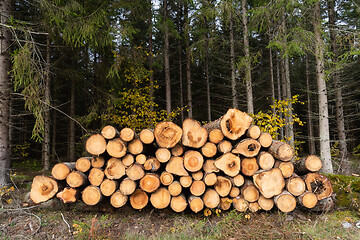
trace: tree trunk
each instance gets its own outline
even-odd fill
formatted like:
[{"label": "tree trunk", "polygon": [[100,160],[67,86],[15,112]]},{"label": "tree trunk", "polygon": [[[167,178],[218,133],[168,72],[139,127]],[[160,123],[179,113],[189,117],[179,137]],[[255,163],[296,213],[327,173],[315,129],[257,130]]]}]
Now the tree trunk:
[{"label": "tree trunk", "polygon": [[76,82],[75,78],[71,78],[70,100],[70,115],[71,119],[69,119],[69,155],[68,157],[69,161],[75,161],[75,120],[74,122],[75,116],[75,111],[76,107],[75,105],[76,97],[75,99],[76,87]]},{"label": "tree trunk", "polygon": [[[269,51],[269,63],[270,77],[271,91],[272,105],[275,106],[275,98],[276,100],[275,91],[274,74],[273,59],[272,50],[270,46]],[[272,108],[272,112],[274,116],[275,114],[275,108]]]},{"label": "tree trunk", "polygon": [[[277,53],[276,60],[276,71],[277,87],[278,101],[282,100],[281,87],[281,79],[279,57]],[[282,126],[279,130],[280,134],[280,139],[284,139],[284,129]],[[280,121],[281,120],[283,119],[283,115],[281,111],[279,114]]]},{"label": "tree trunk", "polygon": [[164,55],[165,75],[166,95],[166,110],[168,115],[170,115],[172,109],[171,108],[171,85],[170,72],[169,53],[169,30],[166,22],[168,18],[168,7],[167,0],[163,0],[164,14]]},{"label": "tree trunk", "polygon": [[328,7],[329,23],[330,27],[329,30],[330,32],[331,48],[333,55],[333,62],[335,70],[333,77],[333,81],[335,94],[336,118],[337,130],[339,142],[340,167],[341,172],[345,174],[349,174],[350,170],[347,147],[345,127],[344,118],[343,103],[341,87],[340,79],[338,70],[336,70],[338,62],[338,51],[336,43],[336,34],[334,30],[336,22],[335,7],[335,0],[328,0]]},{"label": "tree trunk", "polygon": [[312,113],[311,100],[310,75],[309,70],[308,55],[306,55],[305,58],[305,66],[306,68],[305,73],[306,77],[306,81],[307,109],[307,129],[308,135],[309,153],[312,155],[316,154],[314,137],[313,128]]},{"label": "tree trunk", "polygon": [[184,110],[183,87],[183,70],[182,53],[182,49],[183,29],[183,21],[182,23],[183,11],[182,13],[183,3],[179,1],[178,6],[177,20],[178,24],[178,30],[180,38],[178,40],[178,57],[179,77],[179,97],[181,112],[181,122],[185,121],[184,120]]},{"label": "tree trunk", "polygon": [[191,68],[190,70],[191,64],[191,51],[189,42],[190,40],[189,28],[190,24],[189,13],[188,8],[188,4],[185,4],[184,14],[185,16],[185,38],[186,58],[186,70],[187,90],[187,102],[189,110],[188,111],[188,117],[191,118],[193,117],[193,111],[192,92],[191,73]]},{"label": "tree trunk", "polygon": [[[9,174],[11,162],[10,155],[9,126],[10,110],[10,104],[9,100],[10,92],[10,81],[8,73],[10,70],[10,54],[9,56],[10,38],[11,38],[10,33],[7,28],[1,26],[0,29],[1,33],[0,44],[0,107],[1,111],[0,118],[0,186],[7,185],[10,181],[10,176]],[[2,1],[0,5],[1,18],[0,23],[5,24],[7,20],[7,17],[10,17],[10,7],[11,1]]]},{"label": "tree trunk", "polygon": [[229,11],[229,15],[230,41],[230,54],[231,80],[232,100],[232,104],[233,108],[238,108],[238,101],[236,85],[237,85],[236,82],[235,58],[234,41],[234,34],[233,23],[233,19],[232,6]]},{"label": "tree trunk", "polygon": [[314,19],[313,23],[314,27],[315,43],[316,72],[317,83],[318,87],[319,116],[319,127],[320,149],[320,156],[323,162],[323,166],[322,171],[326,173],[333,173],[333,168],[331,160],[330,145],[329,126],[328,105],[326,83],[325,77],[324,60],[324,45],[323,40],[321,34],[321,22],[320,3],[315,1],[314,15]]},{"label": "tree trunk", "polygon": [[251,63],[250,50],[248,35],[247,20],[246,12],[247,8],[247,2],[246,0],[242,0],[241,2],[242,6],[242,10],[243,30],[243,38],[244,44],[245,62],[246,60],[245,69],[245,79],[246,87],[247,107],[247,112],[253,114],[254,112],[253,96],[252,89],[251,67]]},{"label": "tree trunk", "polygon": [[[153,26],[152,19],[153,15],[152,4],[149,4],[150,8],[149,9],[149,14],[148,23],[149,27],[148,46],[149,59],[148,57],[149,64],[150,78],[149,77],[150,83],[150,93],[149,91],[150,97],[150,101],[153,102],[154,100],[154,82],[153,63],[153,44],[152,40],[153,36]],[[151,112],[154,111],[154,105],[152,104],[150,104],[150,110]]]},{"label": "tree trunk", "polygon": [[206,88],[207,106],[207,117],[209,122],[211,122],[211,97],[210,86],[209,67],[209,51],[208,49],[209,41],[207,34],[208,35],[206,32],[205,37],[205,63],[204,61],[205,66],[205,70]]}]

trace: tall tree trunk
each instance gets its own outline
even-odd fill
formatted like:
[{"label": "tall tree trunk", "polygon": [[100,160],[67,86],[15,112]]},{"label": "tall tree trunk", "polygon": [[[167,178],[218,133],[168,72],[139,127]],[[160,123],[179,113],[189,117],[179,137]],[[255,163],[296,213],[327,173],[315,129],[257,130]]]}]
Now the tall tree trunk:
[{"label": "tall tree trunk", "polygon": [[57,113],[54,109],[52,116],[52,139],[51,143],[52,147],[51,146],[52,152],[52,161],[54,162],[57,157],[57,151],[56,153],[57,148],[56,147],[57,131]]},{"label": "tall tree trunk", "polygon": [[[11,37],[9,32],[6,27],[0,26],[1,35],[0,42],[0,186],[5,185],[10,182],[9,172],[11,163],[10,156],[9,124],[10,106],[9,102],[10,90],[10,82],[8,72],[10,69],[10,57],[9,53],[10,41]],[[0,21],[2,24],[6,24],[7,19],[10,15],[10,1],[0,1],[0,13],[1,11]]]},{"label": "tall tree trunk", "polygon": [[165,74],[166,94],[166,110],[168,115],[170,115],[171,111],[171,87],[170,72],[169,53],[169,30],[167,24],[168,13],[167,0],[163,0],[164,14],[164,56]]},{"label": "tall tree trunk", "polygon": [[[148,47],[149,57],[148,62],[149,60],[150,81],[150,98],[151,102],[155,101],[154,100],[154,83],[153,64],[153,45],[152,40],[153,34],[152,27],[153,29],[152,18],[153,14],[151,1],[150,3],[149,16],[148,22],[149,20],[149,31],[148,42],[149,46]],[[150,111],[154,111],[154,107],[152,103],[150,107]]]},{"label": "tall tree trunk", "polygon": [[246,63],[245,66],[245,80],[246,86],[247,106],[247,112],[250,113],[254,113],[253,95],[252,90],[251,66],[250,51],[249,40],[248,36],[247,19],[246,12],[247,6],[247,2],[246,0],[242,0],[242,7],[243,33],[244,48],[245,58]]},{"label": "tall tree trunk", "polygon": [[[274,71],[273,65],[273,61],[272,50],[273,49],[269,48],[269,61],[270,79],[271,89],[272,105],[275,106],[275,98],[276,100],[275,94],[275,90],[274,75],[273,71]],[[275,115],[275,109],[273,106],[272,111],[273,115]]]},{"label": "tall tree trunk", "polygon": [[324,68],[324,45],[323,40],[321,34],[321,21],[320,4],[316,0],[314,8],[314,17],[313,21],[315,41],[315,48],[316,70],[316,74],[318,89],[319,115],[319,127],[320,149],[320,156],[323,163],[322,171],[326,173],[333,173],[333,168],[331,160],[330,145],[329,127],[328,106],[327,93],[325,77]]},{"label": "tall tree trunk", "polygon": [[230,55],[231,75],[231,84],[232,96],[233,108],[238,108],[238,102],[236,86],[236,82],[235,63],[235,57],[234,42],[234,38],[233,19],[233,15],[232,10],[233,12],[232,6],[231,6],[229,14],[230,40]]},{"label": "tall tree trunk", "polygon": [[51,90],[50,92],[51,87],[50,66],[50,38],[48,35],[46,38],[47,42],[46,47],[46,59],[45,74],[44,95],[44,133],[42,145],[42,154],[43,166],[43,170],[49,170],[50,168],[50,126],[51,128],[50,119],[50,114],[51,94]]},{"label": "tall tree trunk", "polygon": [[315,155],[316,154],[314,137],[313,128],[312,116],[311,97],[310,82],[309,65],[308,61],[308,57],[306,54],[305,59],[305,63],[306,71],[305,69],[306,80],[307,108],[307,122],[308,126],[307,128],[308,136],[309,152],[311,155]]},{"label": "tall tree trunk", "polygon": [[75,161],[75,123],[73,119],[75,118],[75,99],[76,87],[75,78],[71,78],[71,86],[70,95],[71,93],[70,100],[70,114],[71,119],[69,119],[69,153],[68,160],[72,162],[73,161]]},{"label": "tall tree trunk", "polygon": [[182,52],[181,39],[179,39],[178,42],[178,50],[179,54],[178,58],[179,64],[179,82],[180,96],[180,100],[181,116],[181,120],[183,123],[184,119],[184,113],[183,109],[184,107],[183,90],[183,77],[182,60]]},{"label": "tall tree trunk", "polygon": [[334,30],[336,22],[335,17],[335,0],[328,0],[328,11],[330,30],[331,49],[333,54],[333,62],[335,70],[333,77],[333,81],[335,93],[336,118],[337,130],[339,142],[340,167],[342,173],[347,174],[350,172],[350,166],[349,168],[347,145],[346,140],[345,126],[344,119],[343,103],[341,87],[339,73],[337,69],[338,59],[338,49],[336,43],[336,34]]},{"label": "tall tree trunk", "polygon": [[[278,99],[279,101],[282,100],[281,87],[281,77],[282,79],[280,72],[280,65],[282,65],[278,62],[280,62],[279,58],[279,54],[277,54],[276,59],[276,64],[277,82],[277,89]],[[279,129],[280,133],[280,139],[284,139],[284,128],[282,127]],[[281,111],[280,114],[280,119],[284,118],[283,117],[283,115]]]},{"label": "tall tree trunk", "polygon": [[190,36],[189,31],[190,23],[188,7],[188,4],[185,4],[184,14],[185,16],[185,38],[186,58],[186,70],[187,90],[187,102],[189,109],[188,113],[188,117],[191,118],[193,117],[193,110],[192,93],[191,74],[191,51],[189,42],[190,40]]},{"label": "tall tree trunk", "polygon": [[206,32],[205,37],[205,63],[204,61],[205,66],[205,70],[206,86],[207,105],[207,113],[208,121],[211,122],[211,96],[210,87],[209,68],[209,52],[208,50],[209,40]]}]

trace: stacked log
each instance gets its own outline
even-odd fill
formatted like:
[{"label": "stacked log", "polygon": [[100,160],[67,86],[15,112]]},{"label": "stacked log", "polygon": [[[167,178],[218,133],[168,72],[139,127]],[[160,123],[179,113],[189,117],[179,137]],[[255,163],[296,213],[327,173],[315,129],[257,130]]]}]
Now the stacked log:
[{"label": "stacked log", "polygon": [[261,131],[259,127],[253,124],[252,118],[247,114],[236,109],[229,109],[226,114],[217,120],[202,126],[198,121],[186,118],[181,127],[172,122],[161,122],[153,129],[143,129],[139,134],[129,128],[118,129],[109,125],[102,128],[101,133],[90,136],[86,142],[86,150],[90,155],[79,158],[75,163],[58,163],[52,169],[52,177],[36,176],[33,181],[30,196],[34,203],[44,202],[55,196],[65,203],[70,203],[81,200],[88,205],[97,205],[101,200],[109,201],[113,207],[120,208],[128,202],[135,209],[142,209],[149,204],[158,209],[170,208],[177,212],[181,212],[188,208],[195,213],[210,209],[228,210],[232,207],[241,212],[249,211],[254,212],[261,210],[268,211],[276,207],[283,212],[292,212],[297,205],[310,209],[315,207],[319,201],[332,196],[332,186],[328,178],[318,173],[322,166],[321,161],[317,156],[310,155],[295,162],[294,148],[282,141],[273,140],[270,134]]}]

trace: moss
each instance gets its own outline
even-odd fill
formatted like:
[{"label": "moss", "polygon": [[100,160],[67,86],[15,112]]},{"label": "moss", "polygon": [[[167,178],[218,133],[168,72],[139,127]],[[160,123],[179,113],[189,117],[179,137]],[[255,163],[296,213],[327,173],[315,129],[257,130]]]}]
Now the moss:
[{"label": "moss", "polygon": [[355,210],[360,211],[360,178],[358,177],[342,175],[329,174],[325,174],[331,181],[333,185],[334,192],[336,193],[337,205],[337,206],[351,210]]}]

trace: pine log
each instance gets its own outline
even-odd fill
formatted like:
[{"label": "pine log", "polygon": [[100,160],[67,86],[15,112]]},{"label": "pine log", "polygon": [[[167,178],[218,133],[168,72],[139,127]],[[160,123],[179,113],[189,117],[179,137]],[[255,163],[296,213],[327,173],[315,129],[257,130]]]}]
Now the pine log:
[{"label": "pine log", "polygon": [[305,177],[305,179],[304,179],[307,189],[308,190],[312,192],[316,195],[318,200],[321,200],[327,198],[331,196],[333,192],[333,188],[331,182],[326,176],[316,173],[308,173]]},{"label": "pine log", "polygon": [[246,200],[245,200],[243,196],[242,197],[241,195],[237,197],[232,200],[234,208],[238,211],[241,212],[246,212],[247,208],[248,210],[249,204]]},{"label": "pine log", "polygon": [[260,127],[256,125],[251,125],[247,130],[245,136],[249,138],[256,139],[254,140],[258,139],[261,133]]},{"label": "pine log", "polygon": [[297,199],[299,204],[302,206],[311,209],[309,208],[314,208],[318,202],[317,196],[313,193],[309,191],[304,191]]},{"label": "pine log", "polygon": [[155,139],[154,136],[153,130],[149,129],[144,129],[139,133],[139,137],[141,141],[145,144],[151,144],[154,140]]},{"label": "pine log", "polygon": [[243,185],[245,180],[244,181],[244,177],[240,174],[238,174],[238,175],[233,178],[232,177],[232,182],[234,186],[239,187],[241,187]]},{"label": "pine log", "polygon": [[110,179],[106,179],[101,183],[100,187],[101,193],[105,196],[110,196],[115,192],[118,187],[118,182]]},{"label": "pine log", "polygon": [[208,161],[207,159],[203,165],[203,169],[205,173],[219,172],[220,171],[215,165],[215,160],[213,160],[209,159]]},{"label": "pine log", "polygon": [[268,150],[268,152],[272,154],[276,159],[283,161],[288,161],[292,160],[295,154],[295,152],[293,148],[288,144],[284,142],[274,140]]},{"label": "pine log", "polygon": [[141,189],[148,193],[151,193],[155,191],[160,187],[160,183],[161,183],[158,175],[153,173],[147,173],[140,181],[139,185]]},{"label": "pine log", "polygon": [[214,188],[218,194],[222,197],[223,197],[227,196],[230,192],[232,187],[232,184],[230,179],[222,176],[219,176],[218,175],[216,185],[215,183]]},{"label": "pine log", "polygon": [[172,210],[179,213],[179,212],[183,212],[186,208],[187,207],[187,203],[186,199],[184,195],[178,195],[180,196],[172,197],[171,199],[170,206]]},{"label": "pine log", "polygon": [[217,147],[214,143],[210,142],[206,142],[202,148],[201,147],[201,152],[205,157],[210,158],[216,155],[217,151]]},{"label": "pine log", "polygon": [[75,169],[75,163],[71,162],[64,162],[62,163],[58,163],[52,168],[52,172],[51,172],[53,177],[57,180],[65,180],[69,173],[74,169]]},{"label": "pine log", "polygon": [[226,197],[224,198],[220,198],[220,202],[219,207],[221,210],[225,211],[229,210],[232,204],[232,200],[230,198]]},{"label": "pine log", "polygon": [[184,149],[182,145],[180,143],[176,144],[172,149],[171,147],[171,152],[173,156],[178,157],[179,157],[184,153]]},{"label": "pine log", "polygon": [[86,144],[86,151],[92,155],[99,155],[105,152],[107,146],[105,138],[102,135],[98,134],[94,134],[87,139]]},{"label": "pine log", "polygon": [[204,175],[202,171],[199,171],[192,173],[192,175],[191,175],[194,180],[202,180]]},{"label": "pine log", "polygon": [[318,201],[315,207],[308,209],[315,212],[328,212],[332,210],[334,210],[335,206],[335,199],[334,195],[331,196]]},{"label": "pine log", "polygon": [[200,211],[204,208],[204,204],[203,200],[199,197],[194,196],[190,196],[188,200],[189,206],[192,211],[196,213]]},{"label": "pine log", "polygon": [[127,154],[121,159],[123,160],[121,160],[125,167],[131,166],[134,162],[135,160],[134,156],[131,154]]},{"label": "pine log", "polygon": [[231,153],[240,154],[246,157],[255,157],[259,152],[261,148],[261,147],[260,143],[256,140],[249,138],[247,138],[242,140],[238,143],[237,143]]},{"label": "pine log", "polygon": [[234,177],[239,174],[241,168],[240,159],[239,157],[229,152],[224,154],[215,160],[214,164],[215,166],[216,167],[221,170],[227,175],[231,177]]},{"label": "pine log", "polygon": [[87,177],[84,173],[77,171],[72,171],[66,178],[66,182],[70,187],[75,188],[85,185],[86,181],[87,181]]},{"label": "pine log", "polygon": [[119,132],[115,129],[116,128],[110,125],[106,125],[108,126],[103,127],[101,131],[101,135],[106,139],[112,139],[119,135]]},{"label": "pine log", "polygon": [[181,185],[183,186],[181,187],[187,188],[191,186],[192,182],[192,178],[189,176],[181,176],[179,180]]},{"label": "pine log", "polygon": [[183,131],[182,138],[182,144],[189,147],[196,148],[200,148],[204,145],[207,140],[208,136],[207,130],[202,127],[201,126],[200,122],[188,118],[183,121],[182,130]]},{"label": "pine log", "polygon": [[171,151],[169,149],[165,148],[158,148],[155,153],[155,156],[157,160],[161,163],[165,163],[169,161],[171,157]]},{"label": "pine log", "polygon": [[236,198],[239,194],[240,196],[240,188],[233,186],[230,191],[229,196],[232,198]]},{"label": "pine log", "polygon": [[285,212],[290,212],[294,210],[296,206],[296,198],[287,191],[285,189],[282,193],[274,197],[274,202],[280,211]]},{"label": "pine log", "polygon": [[259,190],[264,197],[267,198],[271,198],[276,195],[279,195],[282,191],[285,186],[285,181],[282,174],[280,169],[276,168],[274,168],[274,169],[266,171],[260,171],[254,174],[253,177],[253,181],[255,185]]},{"label": "pine log", "polygon": [[113,207],[118,208],[119,208],[125,205],[128,199],[128,196],[123,194],[121,191],[118,190],[112,194],[110,199],[110,203]]},{"label": "pine log", "polygon": [[169,161],[166,165],[166,166],[165,170],[168,172],[178,176],[189,176],[189,173],[185,170],[184,163],[184,158],[182,157],[171,157]]},{"label": "pine log", "polygon": [[250,126],[252,122],[252,117],[251,117],[245,113],[237,109],[229,109],[226,114],[217,120],[216,120],[205,125],[204,124],[204,128],[208,130],[206,131],[210,131],[213,129],[221,129],[222,132],[224,136],[232,140],[236,140],[242,136]]},{"label": "pine log", "polygon": [[58,183],[52,178],[45,176],[35,176],[32,183],[30,195],[30,199],[35,203],[39,203],[44,202],[55,196],[55,195],[58,191]]},{"label": "pine log", "polygon": [[152,157],[149,158],[145,161],[144,166],[143,164],[145,170],[148,171],[153,171],[153,172],[158,170],[160,168],[161,164],[156,158]]},{"label": "pine log", "polygon": [[174,178],[172,174],[166,171],[163,171],[160,176],[160,180],[163,185],[165,186],[169,186],[174,180]]},{"label": "pine log", "polygon": [[314,155],[310,155],[306,157],[304,157],[296,161],[294,161],[294,168],[296,173],[300,175],[304,175],[310,172],[315,172],[319,171],[322,167],[322,163],[319,157],[318,157]]},{"label": "pine log", "polygon": [[133,194],[136,189],[136,188],[137,185],[135,181],[130,179],[131,178],[126,178],[122,180],[120,184],[119,189],[122,194],[127,196]]},{"label": "pine log", "polygon": [[154,132],[154,134],[157,144],[161,147],[167,148],[171,148],[173,147],[181,140],[182,134],[182,130],[179,126],[172,122],[161,122],[156,125]]},{"label": "pine log", "polygon": [[241,194],[247,202],[251,203],[252,202],[256,202],[259,198],[259,191],[251,180],[246,180],[241,188]]},{"label": "pine log", "polygon": [[206,186],[204,182],[200,180],[197,180],[193,181],[190,187],[190,191],[192,195],[196,196],[200,196],[205,192],[206,188]]},{"label": "pine log", "polygon": [[89,173],[88,178],[89,181],[91,185],[96,186],[100,186],[105,176],[104,171],[99,168],[92,168]]},{"label": "pine log", "polygon": [[248,210],[249,208],[250,212],[254,212],[253,213],[258,211],[262,208],[260,207],[258,202],[250,202],[249,205]]},{"label": "pine log", "polygon": [[202,198],[205,206],[210,209],[218,207],[218,206],[220,203],[220,197],[218,193],[218,192],[213,189],[207,189]]},{"label": "pine log", "polygon": [[146,161],[147,159],[145,155],[144,154],[140,154],[135,157],[135,161],[139,164],[143,165]]},{"label": "pine log", "polygon": [[147,193],[140,189],[136,189],[134,193],[130,196],[130,203],[132,207],[133,208],[138,210],[142,209],[148,204],[149,198],[147,194]]},{"label": "pine log", "polygon": [[304,180],[295,174],[292,174],[294,175],[287,179],[286,180],[286,190],[294,196],[300,196],[306,189],[305,183]]},{"label": "pine log", "polygon": [[253,176],[256,171],[258,171],[259,167],[257,163],[257,162],[256,158],[246,158],[241,161],[241,169],[242,173],[246,176]]},{"label": "pine log", "polygon": [[82,195],[82,199],[85,204],[88,205],[92,206],[98,204],[103,198],[103,196],[99,187],[90,185],[83,190]]},{"label": "pine log", "polygon": [[163,209],[169,206],[171,200],[171,196],[169,192],[166,187],[162,187],[158,189],[153,193],[151,194],[150,199],[151,204],[157,209]]},{"label": "pine log", "polygon": [[126,153],[127,148],[126,147],[124,142],[119,138],[115,138],[113,139],[108,141],[106,148],[107,153],[111,156],[116,158],[120,158],[124,156]]},{"label": "pine log", "polygon": [[269,153],[265,151],[261,151],[258,155],[257,158],[257,162],[260,168],[264,170],[269,170],[273,168],[275,161],[274,157]]},{"label": "pine log", "polygon": [[134,181],[139,180],[144,177],[145,173],[143,168],[141,164],[136,163],[134,164],[133,164],[129,167],[126,170],[126,174],[130,179]]},{"label": "pine log", "polygon": [[258,202],[260,208],[266,211],[268,211],[272,209],[274,205],[274,201],[273,198],[266,198],[262,195],[260,195],[260,196],[257,202]]},{"label": "pine log", "polygon": [[133,140],[129,142],[127,147],[129,152],[134,155],[137,155],[142,153],[144,148],[143,147],[143,143],[139,140],[141,139],[135,138]]},{"label": "pine log", "polygon": [[279,161],[275,161],[274,167],[280,169],[284,177],[284,178],[288,178],[292,176],[294,172],[294,166],[292,162],[285,162]]},{"label": "pine log", "polygon": [[217,144],[221,142],[223,140],[224,136],[220,129],[214,129],[210,131],[209,134],[208,139],[209,137],[209,141],[215,144]]},{"label": "pine log", "polygon": [[186,151],[184,155],[184,165],[185,169],[191,172],[195,172],[201,170],[203,166],[204,161],[203,157],[198,151],[190,150],[188,151]]},{"label": "pine log", "polygon": [[126,142],[130,142],[135,136],[135,131],[130,128],[123,128],[120,132],[120,137],[122,141]]},{"label": "pine log", "polygon": [[78,159],[77,160],[75,163],[75,167],[77,171],[82,172],[87,172],[91,167],[91,159],[93,158],[89,157],[82,157]]},{"label": "pine log", "polygon": [[204,183],[208,186],[212,186],[216,184],[217,180],[217,175],[214,173],[206,173],[204,177]]},{"label": "pine log", "polygon": [[94,168],[101,168],[105,165],[105,161],[104,157],[100,156],[94,156],[91,160],[91,166]]},{"label": "pine log", "polygon": [[220,153],[225,153],[223,154],[230,152],[231,152],[232,148],[232,146],[231,142],[226,140],[222,140],[219,144],[218,142],[217,148]]},{"label": "pine log", "polygon": [[180,195],[182,191],[182,187],[180,183],[181,182],[175,181],[174,181],[168,186],[168,190],[171,196],[175,196],[173,197]]},{"label": "pine log", "polygon": [[119,179],[123,176],[125,175],[125,167],[120,159],[116,158],[110,158],[107,163],[107,165],[104,171],[105,174],[108,179]]},{"label": "pine log", "polygon": [[67,187],[61,191],[56,194],[57,198],[58,198],[64,203],[73,203],[77,201],[78,196],[78,191],[76,189]]},{"label": "pine log", "polygon": [[266,148],[270,147],[273,141],[272,136],[268,133],[266,132],[262,132],[257,140],[258,140],[258,141],[262,147]]}]

